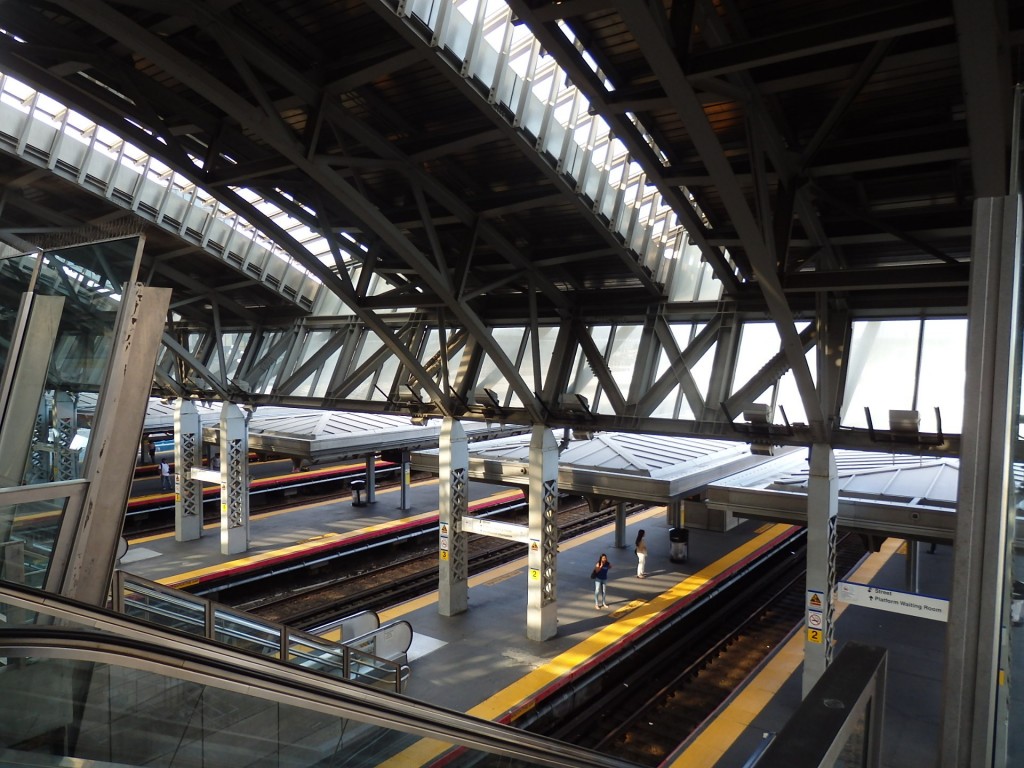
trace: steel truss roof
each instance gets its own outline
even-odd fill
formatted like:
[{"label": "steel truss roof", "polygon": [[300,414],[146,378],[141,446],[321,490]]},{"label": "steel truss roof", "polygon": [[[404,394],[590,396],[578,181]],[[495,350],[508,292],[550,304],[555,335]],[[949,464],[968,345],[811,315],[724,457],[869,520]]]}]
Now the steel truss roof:
[{"label": "steel truss roof", "polygon": [[[120,134],[265,232],[338,300],[294,303],[203,250],[205,241],[156,227],[140,213],[138,193],[98,195],[84,168],[71,179],[55,164],[32,164],[24,141],[7,151],[0,235],[15,248],[44,242],[55,233],[120,228],[126,206],[147,238],[148,281],[175,287],[180,323],[169,328],[156,391],[286,404],[565,425],[749,439],[733,419],[784,376],[794,377],[806,410],[805,422],[756,436],[773,443],[820,441],[870,448],[869,435],[839,427],[843,375],[814,379],[805,355],[822,341],[841,351],[853,317],[965,315],[973,199],[1007,194],[1012,81],[1020,55],[1021,1],[862,2],[513,2],[506,26],[490,4],[478,6],[461,50],[444,34],[458,29],[450,4],[372,0],[115,2],[30,0],[5,6],[0,68]],[[482,41],[491,33],[512,40],[520,27],[534,34],[526,75],[549,78],[554,96],[570,81],[579,89],[570,102],[550,101],[535,119],[504,106],[501,76],[481,77]],[[669,223],[638,220],[643,188],[671,209],[717,282],[720,296],[678,291],[677,253],[665,254]],[[572,162],[596,150],[557,128],[566,109],[583,132],[586,115],[599,114],[628,154],[618,195]],[[781,349],[750,381],[732,382],[738,327],[767,317],[777,324]],[[327,258],[318,258],[266,213],[271,202],[327,241]],[[584,372],[598,381],[605,407],[581,414],[570,397]],[[633,334],[637,351],[627,375],[613,359],[615,332]],[[711,349],[716,358],[713,380],[699,387],[689,368]],[[922,450],[956,452],[956,437]],[[500,387],[478,375],[487,367],[500,373]],[[552,56],[565,80],[537,64]],[[478,397],[482,384],[499,394],[496,402]],[[565,154],[549,151],[557,134]],[[628,187],[627,171],[645,183]]]}]

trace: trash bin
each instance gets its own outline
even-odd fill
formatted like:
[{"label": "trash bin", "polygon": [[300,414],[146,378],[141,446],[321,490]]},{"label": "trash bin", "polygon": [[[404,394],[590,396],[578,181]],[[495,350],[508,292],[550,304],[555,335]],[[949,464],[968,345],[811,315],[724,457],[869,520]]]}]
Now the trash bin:
[{"label": "trash bin", "polygon": [[686,562],[688,559],[688,547],[689,531],[684,528],[673,528],[669,530],[670,546],[670,560],[673,562]]},{"label": "trash bin", "polygon": [[351,501],[353,506],[363,506],[365,503],[362,498],[362,492],[364,489],[366,484],[366,480],[352,480],[350,483],[351,495],[352,493]]}]

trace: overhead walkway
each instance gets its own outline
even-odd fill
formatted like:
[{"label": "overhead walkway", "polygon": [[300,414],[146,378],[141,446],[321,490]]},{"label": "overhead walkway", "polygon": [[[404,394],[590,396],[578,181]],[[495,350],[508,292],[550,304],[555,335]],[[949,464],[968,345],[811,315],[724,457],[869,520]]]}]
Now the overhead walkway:
[{"label": "overhead walkway", "polygon": [[425,737],[445,745],[452,764],[492,764],[510,760],[522,765],[594,768],[630,765],[623,761],[359,685],[340,682],[275,660],[240,653],[229,647],[151,627],[49,595],[0,584],[0,609],[7,618],[0,632],[0,760],[6,765],[58,766],[84,760],[96,766],[183,764],[234,768],[273,760],[275,765],[379,765]]}]

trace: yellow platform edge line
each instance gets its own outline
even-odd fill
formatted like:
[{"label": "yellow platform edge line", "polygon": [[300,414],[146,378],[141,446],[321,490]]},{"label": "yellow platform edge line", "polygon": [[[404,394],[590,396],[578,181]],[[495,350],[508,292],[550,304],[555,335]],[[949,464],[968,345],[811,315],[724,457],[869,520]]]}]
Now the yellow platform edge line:
[{"label": "yellow platform edge line", "polygon": [[[395,520],[389,520],[342,533],[332,533],[311,537],[284,548],[279,548],[170,576],[159,578],[156,582],[169,586],[187,586],[209,574],[261,563],[307,549],[312,544],[336,544],[402,523],[413,523],[438,516],[438,509]],[[472,503],[496,501],[515,495],[521,495],[521,491],[500,491]],[[291,513],[307,507],[294,507],[286,510],[266,514],[266,516]],[[220,523],[212,523],[205,528],[218,528]],[[317,506],[316,502],[308,506]]]},{"label": "yellow platform edge line", "polygon": [[[779,690],[802,665],[805,639],[799,627],[753,678],[747,682],[739,692],[726,702],[722,710],[672,758],[661,764],[666,768],[713,768]],[[878,552],[870,554],[849,578],[862,583],[870,583],[892,556],[899,552],[903,542],[898,539],[887,539]],[[848,605],[837,601],[834,620],[838,620]]]},{"label": "yellow platform edge line", "polygon": [[[577,644],[467,711],[469,715],[486,720],[505,722],[530,710],[538,694],[562,678],[578,674],[598,658],[607,655],[620,640],[654,619],[674,603],[698,590],[714,578],[794,527],[786,524],[775,524],[768,529],[634,610],[623,618],[596,631]],[[424,739],[378,765],[396,768],[425,764],[439,756],[452,745]]]}]

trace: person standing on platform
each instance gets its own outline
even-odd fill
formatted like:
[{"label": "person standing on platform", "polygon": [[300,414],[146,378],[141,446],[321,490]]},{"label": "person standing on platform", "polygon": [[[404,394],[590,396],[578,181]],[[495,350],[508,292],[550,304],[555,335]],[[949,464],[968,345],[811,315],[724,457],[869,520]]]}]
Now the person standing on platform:
[{"label": "person standing on platform", "polygon": [[152,439],[146,439],[146,448],[149,458],[149,463],[156,463],[156,457],[157,449],[155,444]]},{"label": "person standing on platform", "polygon": [[606,601],[606,592],[608,573],[612,566],[606,555],[602,553],[592,572],[591,576],[594,582],[595,609],[599,609],[608,607]]},{"label": "person standing on platform", "polygon": [[638,532],[635,543],[635,553],[637,557],[637,578],[646,578],[645,566],[647,557],[647,547],[645,539],[645,531],[641,528]]},{"label": "person standing on platform", "polygon": [[161,481],[162,490],[167,491],[172,490],[170,471],[170,467],[166,459],[161,459],[159,466],[159,470]]}]

